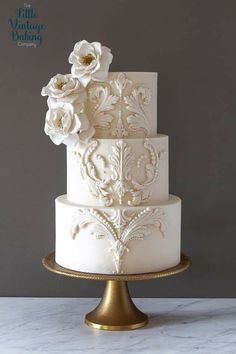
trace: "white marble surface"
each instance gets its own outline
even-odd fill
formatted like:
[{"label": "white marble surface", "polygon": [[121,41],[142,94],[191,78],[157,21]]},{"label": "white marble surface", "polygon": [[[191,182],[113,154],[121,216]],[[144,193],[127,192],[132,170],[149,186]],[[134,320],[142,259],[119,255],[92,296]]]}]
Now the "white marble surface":
[{"label": "white marble surface", "polygon": [[195,353],[202,354],[236,354],[236,299],[138,299],[134,301],[140,309],[149,314],[150,318],[149,324],[141,329],[132,331],[115,332],[95,330],[84,325],[84,315],[98,304],[98,299],[72,298],[0,298],[0,354],[23,354],[27,353],[34,354],[57,354],[84,353],[107,354],[113,353],[122,354],[126,353],[159,354]]}]

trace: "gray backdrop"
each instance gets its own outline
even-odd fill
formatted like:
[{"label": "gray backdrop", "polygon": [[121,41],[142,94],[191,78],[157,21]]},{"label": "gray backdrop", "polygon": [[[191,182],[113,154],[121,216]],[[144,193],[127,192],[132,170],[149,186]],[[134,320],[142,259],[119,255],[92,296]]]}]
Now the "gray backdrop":
[{"label": "gray backdrop", "polygon": [[47,100],[39,95],[42,88],[53,74],[70,72],[70,66],[66,60],[75,42],[84,38],[90,41],[97,40],[112,48],[114,58],[110,71],[159,71],[158,119],[158,131],[170,135],[170,191],[183,198],[182,241],[182,250],[193,257],[193,266],[191,270],[177,276],[159,280],[130,283],[131,293],[136,296],[157,297],[234,297],[236,293],[235,273],[236,269],[235,163],[236,141],[236,5],[236,1],[182,0],[98,0],[43,0],[30,2],[36,9],[39,15],[39,21],[47,25],[41,47],[36,48],[20,48],[11,40],[8,19],[14,17],[16,8],[23,5],[23,1],[0,2],[0,69],[1,110],[0,141],[1,167],[0,171],[1,200],[0,296],[101,296],[103,283],[93,281],[68,279],[47,272],[41,265],[41,258],[54,249],[54,198],[66,192],[66,163],[64,146],[55,147],[43,131]]}]

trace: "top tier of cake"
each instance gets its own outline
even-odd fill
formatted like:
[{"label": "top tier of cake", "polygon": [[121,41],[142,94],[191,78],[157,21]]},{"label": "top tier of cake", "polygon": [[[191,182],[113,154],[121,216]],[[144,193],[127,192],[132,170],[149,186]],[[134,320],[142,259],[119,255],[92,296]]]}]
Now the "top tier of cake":
[{"label": "top tier of cake", "polygon": [[95,133],[94,138],[133,138],[155,137],[157,133],[157,73],[153,72],[110,72],[106,80],[101,82],[92,81],[87,87],[88,98],[85,104],[85,112],[90,122],[95,127]]}]

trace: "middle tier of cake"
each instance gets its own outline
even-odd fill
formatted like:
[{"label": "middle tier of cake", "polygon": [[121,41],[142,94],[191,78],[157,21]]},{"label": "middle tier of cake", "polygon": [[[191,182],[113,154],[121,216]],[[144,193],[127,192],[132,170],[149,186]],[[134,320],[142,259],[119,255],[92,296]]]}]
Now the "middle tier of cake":
[{"label": "middle tier of cake", "polygon": [[160,202],[167,201],[169,197],[168,156],[168,136],[159,134],[155,137],[151,138],[109,139],[93,139],[88,145],[80,147],[74,148],[67,147],[67,192],[68,200],[81,205],[102,206],[112,206],[125,205],[134,206],[152,204]]}]

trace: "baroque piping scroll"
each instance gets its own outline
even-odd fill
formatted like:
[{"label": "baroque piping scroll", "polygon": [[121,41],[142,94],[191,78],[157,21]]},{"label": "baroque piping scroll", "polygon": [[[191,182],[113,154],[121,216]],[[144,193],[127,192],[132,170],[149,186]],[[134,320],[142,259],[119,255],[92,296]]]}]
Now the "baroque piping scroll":
[{"label": "baroque piping scroll", "polygon": [[123,273],[122,266],[125,254],[130,252],[129,244],[134,240],[142,240],[150,234],[153,228],[158,228],[162,237],[164,237],[167,230],[166,213],[160,208],[153,209],[148,207],[140,211],[135,212],[127,210],[113,209],[108,212],[103,212],[97,209],[80,209],[76,210],[71,227],[71,235],[74,240],[79,234],[81,229],[88,227],[90,232],[98,239],[106,239],[110,244],[108,251],[112,252],[114,265],[114,273]]},{"label": "baroque piping scroll", "polygon": [[88,92],[88,100],[93,107],[92,112],[91,122],[96,129],[106,130],[113,128],[109,135],[118,138],[122,138],[134,135],[135,132],[142,131],[145,137],[150,136],[150,123],[146,112],[145,107],[149,105],[151,101],[151,92],[149,88],[142,84],[134,84],[132,80],[129,79],[125,73],[118,73],[116,77],[108,82],[96,83],[91,83]]},{"label": "baroque piping scroll", "polygon": [[[99,141],[94,139],[90,143],[81,154],[75,151],[77,159],[83,179],[86,180],[91,195],[100,200],[101,205],[108,206],[118,203],[118,205],[127,204],[131,206],[137,206],[149,200],[154,182],[158,179],[159,169],[162,155],[164,151],[157,151],[148,138],[141,141],[145,152],[138,156],[136,156],[129,142],[124,140],[117,140],[112,146],[111,152],[107,157],[97,152],[99,145]],[[143,180],[138,179],[133,171],[134,168],[143,169],[145,176]],[[106,175],[101,176],[100,170],[108,169]],[[99,163],[101,168],[98,167]]]}]

